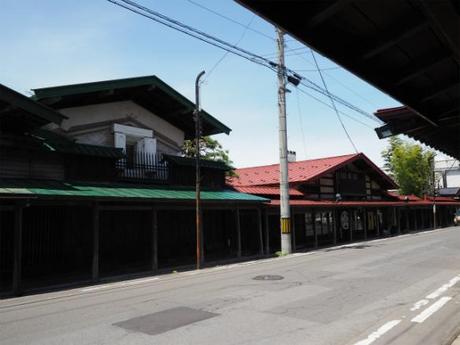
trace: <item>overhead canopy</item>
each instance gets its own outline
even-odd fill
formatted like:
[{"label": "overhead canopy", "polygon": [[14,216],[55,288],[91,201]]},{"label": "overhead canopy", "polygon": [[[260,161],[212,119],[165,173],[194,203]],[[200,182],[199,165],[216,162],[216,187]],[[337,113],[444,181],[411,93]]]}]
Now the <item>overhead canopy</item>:
[{"label": "overhead canopy", "polygon": [[17,128],[24,130],[28,128],[35,128],[50,123],[54,123],[59,124],[65,117],[56,111],[25,96],[17,92],[12,89],[0,84],[0,128],[7,129]]},{"label": "overhead canopy", "polygon": [[377,117],[387,124],[377,129],[377,132],[380,138],[385,138],[392,135],[400,134],[404,134],[455,158],[460,159],[460,124],[456,125],[435,127],[425,121],[410,109],[404,106],[395,108],[381,109],[374,113]]},{"label": "overhead canopy", "polygon": [[[147,185],[109,184],[94,184],[39,180],[28,180],[0,179],[0,197],[49,198],[95,198],[103,200],[138,200],[187,201],[194,202],[196,197],[194,189],[178,188],[174,188],[170,186],[166,188],[152,187]],[[227,190],[216,191],[202,190],[201,195],[202,201],[213,202],[255,202],[260,203],[269,201],[268,199],[248,194]]]},{"label": "overhead canopy", "polygon": [[[131,100],[184,131],[186,139],[195,138],[195,126],[193,116],[195,106],[192,102],[155,76],[145,76],[142,77],[112,80],[35,89],[33,98],[56,109],[127,100]],[[201,111],[203,135],[209,135],[223,133],[228,134],[232,130],[206,112]]]},{"label": "overhead canopy", "polygon": [[460,29],[460,2],[456,0],[354,0],[290,1],[236,0],[242,4],[345,68],[396,99],[411,109],[413,114],[409,122],[404,114],[400,119],[395,118],[386,130],[393,129],[392,134],[405,133],[418,127],[417,139],[460,159],[459,143],[460,139]]}]

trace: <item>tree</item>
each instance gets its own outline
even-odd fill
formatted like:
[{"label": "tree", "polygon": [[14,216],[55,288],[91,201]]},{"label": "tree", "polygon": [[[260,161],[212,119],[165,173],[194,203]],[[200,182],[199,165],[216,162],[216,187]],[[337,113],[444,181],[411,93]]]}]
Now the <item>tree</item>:
[{"label": "tree", "polygon": [[400,187],[399,193],[405,195],[410,194],[414,194],[418,196],[423,196],[423,194],[431,194],[433,191],[433,166],[435,153],[431,151],[423,149],[420,145],[414,144],[404,141],[398,137],[391,137],[389,143],[389,147],[381,153],[385,163],[384,168],[389,175],[397,182]]},{"label": "tree", "polygon": [[[208,136],[200,138],[200,154],[203,159],[208,160],[216,161],[224,163],[230,167],[232,167],[233,163],[229,156],[229,151],[224,149],[222,145],[216,140]],[[182,152],[185,157],[189,157],[191,158],[196,156],[196,149],[195,140],[185,140],[182,148]],[[234,172],[233,169],[228,172],[228,176],[234,176]]]}]

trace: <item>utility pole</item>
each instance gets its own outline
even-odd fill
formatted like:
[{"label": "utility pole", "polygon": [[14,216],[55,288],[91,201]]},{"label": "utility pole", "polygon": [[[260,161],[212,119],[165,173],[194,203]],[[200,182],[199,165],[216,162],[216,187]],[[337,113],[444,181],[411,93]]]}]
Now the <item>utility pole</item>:
[{"label": "utility pole", "polygon": [[196,268],[200,269],[202,261],[202,237],[201,203],[201,194],[200,196],[201,188],[200,163],[200,147],[201,129],[200,106],[200,78],[205,74],[204,70],[197,75],[195,83],[195,98],[196,96],[195,105],[194,115],[195,125],[195,146],[196,154],[195,152],[196,164]]},{"label": "utility pole", "polygon": [[278,80],[278,97],[279,119],[279,135],[280,169],[280,214],[281,236],[281,252],[284,254],[288,254],[292,252],[291,243],[290,215],[289,196],[288,162],[287,136],[286,105],[286,79],[284,55],[284,33],[280,28],[276,28],[277,34],[278,66],[277,70]]}]

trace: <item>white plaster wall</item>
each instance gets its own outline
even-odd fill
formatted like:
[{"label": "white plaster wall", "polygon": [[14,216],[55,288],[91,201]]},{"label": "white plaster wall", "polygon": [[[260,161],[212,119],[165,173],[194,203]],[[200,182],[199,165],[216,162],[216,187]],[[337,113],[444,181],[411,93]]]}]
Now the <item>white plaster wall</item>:
[{"label": "white plaster wall", "polygon": [[[62,121],[61,128],[66,131],[73,127],[100,122],[111,121],[116,122],[117,119],[129,117],[145,125],[146,129],[152,129],[154,133],[158,133],[170,139],[180,147],[184,141],[184,132],[171,124],[142,107],[131,101],[122,101],[116,102],[60,109],[60,111],[70,119]],[[80,134],[78,139],[81,140]]]},{"label": "white plaster wall", "polygon": [[112,147],[114,144],[113,134],[109,128],[102,128],[95,131],[84,133],[80,133],[71,136],[79,143],[95,145],[102,146],[108,146]]},{"label": "white plaster wall", "polygon": [[447,187],[460,187],[460,170],[452,170],[446,172]]}]

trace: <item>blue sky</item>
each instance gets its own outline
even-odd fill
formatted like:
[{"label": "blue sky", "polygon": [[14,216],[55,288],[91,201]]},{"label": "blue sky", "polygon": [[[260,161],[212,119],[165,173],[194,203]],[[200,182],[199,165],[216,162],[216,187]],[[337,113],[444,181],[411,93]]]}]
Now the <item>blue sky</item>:
[{"label": "blue sky", "polygon": [[[0,82],[25,94],[30,94],[30,89],[48,86],[147,75],[156,75],[190,99],[194,99],[194,81],[197,73],[203,69],[209,71],[222,56],[224,52],[152,21],[131,13],[104,0],[22,0],[3,0],[0,15],[0,43],[3,48],[0,57]],[[202,103],[204,109],[232,128],[231,136],[221,135],[215,136],[228,150],[237,167],[276,163],[278,157],[277,78],[272,71],[236,56],[228,55],[209,76],[202,88]],[[353,149],[332,110],[290,86],[287,103],[289,148],[296,151],[298,159],[311,158],[352,153]],[[208,12],[186,0],[138,0],[144,5],[225,40],[234,43],[253,52],[266,55],[275,53],[275,42],[270,39]],[[320,67],[328,69],[325,75],[330,91],[370,113],[377,109],[399,105],[399,103],[324,58],[319,56]],[[383,164],[380,155],[387,142],[378,139],[373,129],[378,124],[350,110],[341,109],[365,123],[367,127],[344,116],[344,122],[359,151],[363,152],[379,165]],[[231,0],[193,0],[244,24],[275,38],[275,32],[272,26]],[[320,84],[310,52],[305,49],[287,53],[286,65]],[[302,47],[300,43],[287,36],[287,49]]]}]

